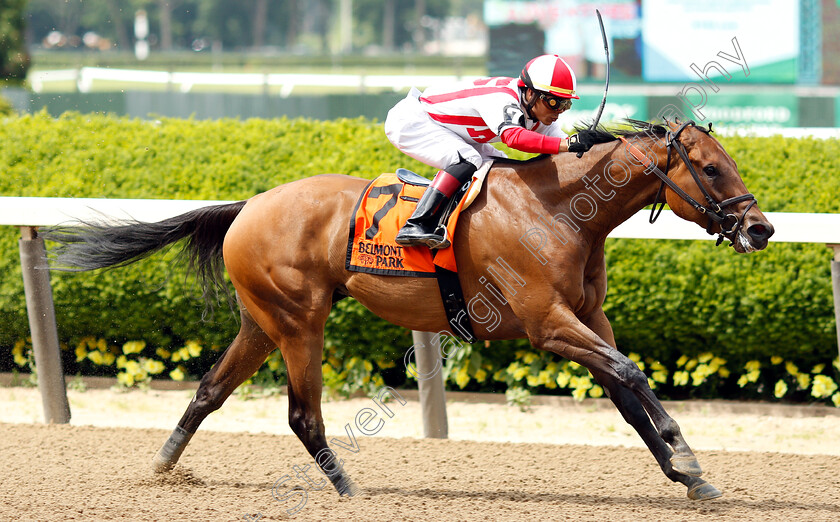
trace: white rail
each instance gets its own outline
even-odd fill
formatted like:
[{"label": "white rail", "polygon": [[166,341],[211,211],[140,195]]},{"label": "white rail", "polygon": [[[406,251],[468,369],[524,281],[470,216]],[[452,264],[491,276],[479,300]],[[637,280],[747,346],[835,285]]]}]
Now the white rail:
[{"label": "white rail", "polygon": [[259,73],[172,72],[147,70],[97,68],[99,67],[83,67],[79,69],[36,71],[29,74],[28,78],[34,92],[42,92],[46,83],[65,82],[75,82],[79,92],[88,92],[92,89],[94,82],[124,82],[146,84],[171,85],[178,88],[182,92],[190,92],[194,86],[212,86],[279,87],[281,96],[289,96],[297,87],[342,87],[363,89],[368,88],[384,88],[396,91],[413,86],[423,87],[442,82],[454,81],[458,79],[473,79],[478,77],[468,76],[460,77],[452,75],[375,75],[353,74],[295,74]]}]

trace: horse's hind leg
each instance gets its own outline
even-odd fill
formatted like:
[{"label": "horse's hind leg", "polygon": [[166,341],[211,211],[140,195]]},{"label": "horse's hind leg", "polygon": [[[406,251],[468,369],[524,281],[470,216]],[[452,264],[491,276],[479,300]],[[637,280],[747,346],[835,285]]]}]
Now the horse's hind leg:
[{"label": "horse's hind leg", "polygon": [[175,465],[190,439],[204,419],[212,412],[220,408],[224,402],[236,388],[257,371],[267,357],[277,346],[254,321],[246,309],[242,307],[240,312],[241,318],[241,327],[239,333],[214,366],[203,377],[196,393],[172,434],[154,457],[153,464],[155,471],[161,472],[169,470]]}]

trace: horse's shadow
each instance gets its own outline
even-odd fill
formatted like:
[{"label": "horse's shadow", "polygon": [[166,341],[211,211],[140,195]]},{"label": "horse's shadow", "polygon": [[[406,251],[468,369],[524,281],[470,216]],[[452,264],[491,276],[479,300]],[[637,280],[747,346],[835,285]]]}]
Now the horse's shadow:
[{"label": "horse's shadow", "polygon": [[649,507],[655,504],[658,508],[671,509],[705,511],[712,508],[742,513],[750,511],[763,512],[777,512],[781,510],[823,511],[831,513],[840,513],[840,504],[813,503],[770,500],[750,500],[721,498],[708,502],[699,502],[683,498],[677,498],[670,496],[624,496],[589,494],[572,494],[559,492],[531,493],[510,490],[478,491],[421,489],[415,490],[391,487],[372,488],[362,488],[362,494],[371,495],[382,495],[397,494],[403,496],[435,499],[446,498],[454,500],[473,499],[493,501],[569,503],[583,506],[602,507],[606,505],[620,505],[640,507]]}]

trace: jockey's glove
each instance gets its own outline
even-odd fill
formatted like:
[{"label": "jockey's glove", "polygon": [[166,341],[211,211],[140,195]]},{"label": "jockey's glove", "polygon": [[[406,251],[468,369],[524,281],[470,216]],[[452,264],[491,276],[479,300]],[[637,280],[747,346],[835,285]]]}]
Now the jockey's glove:
[{"label": "jockey's glove", "polygon": [[581,153],[589,151],[595,143],[594,137],[588,133],[578,133],[568,137],[568,151],[574,153],[581,152]]}]

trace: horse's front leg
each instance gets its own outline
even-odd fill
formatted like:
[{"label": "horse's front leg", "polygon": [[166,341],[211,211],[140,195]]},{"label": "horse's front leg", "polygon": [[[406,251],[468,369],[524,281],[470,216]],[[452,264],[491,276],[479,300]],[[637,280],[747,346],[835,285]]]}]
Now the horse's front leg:
[{"label": "horse's front leg", "polygon": [[[628,358],[615,349],[615,341],[608,321],[600,309],[586,318],[586,325],[582,322],[567,308],[559,306],[554,308],[537,330],[531,334],[531,343],[538,347],[556,353],[589,369],[595,378],[607,391],[608,395],[624,418],[639,434],[654,456],[665,474],[672,480],[683,483],[688,489],[688,497],[697,500],[715,498],[722,495],[719,491],[695,474],[686,473],[674,463],[683,461],[674,459],[678,449],[671,450],[659,426],[654,429],[639,392],[640,388],[646,388],[665,416],[676,426],[675,422],[667,416],[663,408],[650,389],[645,374]],[[693,456],[690,449],[683,439],[684,448]]]}]

